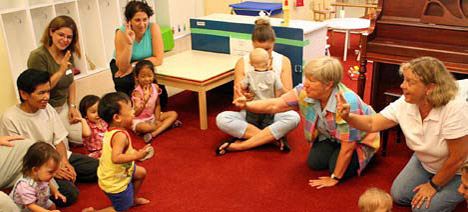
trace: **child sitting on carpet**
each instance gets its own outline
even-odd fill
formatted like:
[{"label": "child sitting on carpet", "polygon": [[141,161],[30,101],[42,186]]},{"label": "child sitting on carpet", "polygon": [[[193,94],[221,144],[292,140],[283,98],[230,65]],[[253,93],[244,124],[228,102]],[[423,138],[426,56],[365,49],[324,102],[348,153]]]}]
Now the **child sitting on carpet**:
[{"label": "child sitting on carpet", "polygon": [[102,142],[103,138],[108,126],[106,122],[101,119],[98,115],[98,105],[100,98],[94,95],[87,95],[80,101],[79,108],[82,117],[82,129],[83,143],[85,147],[88,152],[88,156],[98,159],[100,158],[103,144]]},{"label": "child sitting on carpet", "polygon": [[182,123],[177,120],[177,114],[175,111],[161,112],[160,99],[159,101],[158,95],[162,92],[154,81],[154,66],[151,61],[142,60],[135,64],[134,73],[137,84],[132,94],[132,99],[134,103],[135,113],[135,117],[133,121],[132,129],[134,132],[144,134],[144,139],[145,143],[149,143],[158,135],[169,127],[180,127]]},{"label": "child sitting on carpet", "polygon": [[55,199],[61,198],[66,203],[66,197],[61,194],[54,185],[50,182],[59,168],[60,162],[60,155],[50,144],[43,142],[37,142],[29,148],[23,159],[22,177],[16,182],[10,194],[10,196],[22,211],[33,211],[31,212],[50,210],[57,212],[55,204],[49,199],[51,193]]},{"label": "child sitting on carpet", "polygon": [[392,199],[390,195],[386,192],[380,189],[374,187],[367,190],[360,196],[358,204],[359,208],[361,212],[390,212],[392,209]]},{"label": "child sitting on carpet", "polygon": [[[101,211],[124,211],[133,206],[144,204],[148,204],[149,200],[142,198],[137,198],[138,192],[146,175],[145,168],[135,165],[135,161],[149,156],[152,148],[149,144],[137,151],[133,149],[131,138],[127,131],[131,129],[134,112],[132,108],[132,102],[126,94],[119,92],[113,92],[105,95],[98,104],[98,112],[100,117],[110,125],[104,136],[103,141],[103,147],[98,169],[97,171],[99,187],[102,189],[112,202],[112,207],[105,208]],[[83,211],[94,211],[94,208],[88,208]]]}]

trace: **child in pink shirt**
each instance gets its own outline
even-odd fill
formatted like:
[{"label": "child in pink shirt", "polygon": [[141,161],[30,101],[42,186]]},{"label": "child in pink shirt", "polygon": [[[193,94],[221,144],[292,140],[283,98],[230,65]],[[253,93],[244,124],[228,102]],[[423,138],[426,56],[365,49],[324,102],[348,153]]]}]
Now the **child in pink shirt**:
[{"label": "child in pink shirt", "polygon": [[97,111],[100,98],[94,95],[86,95],[80,102],[79,109],[82,117],[82,122],[83,130],[82,128],[83,143],[85,147],[88,152],[88,156],[98,159],[100,158],[102,149],[104,133],[106,132],[108,126],[106,122],[99,117]]},{"label": "child in pink shirt", "polygon": [[135,116],[133,123],[132,130],[137,133],[144,134],[144,141],[147,143],[151,142],[154,138],[172,125],[172,127],[181,127],[181,122],[177,120],[178,115],[175,111],[161,112],[161,108],[158,97],[160,90],[158,86],[154,83],[154,66],[151,61],[143,60],[135,64],[134,73],[137,84],[132,94],[132,99],[134,103]]}]

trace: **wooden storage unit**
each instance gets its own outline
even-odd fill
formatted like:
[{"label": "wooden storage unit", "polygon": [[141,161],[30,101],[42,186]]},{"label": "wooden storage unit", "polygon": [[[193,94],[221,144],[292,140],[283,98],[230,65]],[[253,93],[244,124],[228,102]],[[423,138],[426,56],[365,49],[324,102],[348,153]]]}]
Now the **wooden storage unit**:
[{"label": "wooden storage unit", "polygon": [[[2,0],[0,3],[0,32],[3,33],[4,43],[0,45],[4,45],[7,51],[7,58],[2,59],[9,61],[13,79],[15,83],[19,74],[27,68],[27,59],[31,51],[40,46],[40,40],[44,30],[48,23],[55,17],[61,15],[66,15],[72,17],[75,21],[77,25],[80,37],[80,45],[82,53],[81,59],[75,57],[75,68],[81,70],[80,74],[75,76],[75,79],[80,79],[102,71],[109,70],[109,63],[114,54],[114,46],[115,30],[125,22],[124,10],[128,0],[7,0],[9,1]],[[178,1],[178,5],[182,5],[183,8],[175,7],[176,3],[171,0],[171,7],[165,8],[161,5],[160,0],[149,0],[147,3],[155,9],[155,14],[151,19],[152,23],[158,20],[170,20],[172,23],[185,24],[185,31],[175,34],[189,33],[189,17],[193,17],[203,12],[194,12],[198,9],[191,8],[196,5],[200,8],[197,2],[202,2],[202,0]],[[97,66],[92,70],[86,58],[87,57]],[[167,11],[162,12],[161,9],[171,9],[171,12]],[[169,6],[169,0],[165,1]]]}]

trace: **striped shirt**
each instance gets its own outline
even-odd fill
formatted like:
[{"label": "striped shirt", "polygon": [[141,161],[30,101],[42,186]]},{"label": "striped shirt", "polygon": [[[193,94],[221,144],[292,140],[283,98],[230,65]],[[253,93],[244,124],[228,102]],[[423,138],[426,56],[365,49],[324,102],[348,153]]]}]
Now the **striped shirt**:
[{"label": "striped shirt", "polygon": [[[333,138],[339,143],[344,142],[356,142],[357,144],[356,150],[358,157],[360,167],[358,171],[359,175],[368,163],[380,146],[380,133],[367,133],[351,127],[336,113],[336,103],[335,96],[331,95],[324,110],[317,111],[317,108],[321,108],[320,103],[318,100],[307,97],[306,91],[303,89],[303,85],[299,84],[293,89],[288,92],[281,97],[289,106],[298,107],[301,115],[305,118],[304,133],[307,141],[313,145],[313,142],[320,136],[328,137],[330,136]],[[350,112],[355,114],[366,115],[375,114],[374,110],[368,105],[363,102],[358,95],[341,83],[340,82],[331,93],[342,92],[344,97],[350,106]],[[317,125],[327,125],[323,127]],[[318,118],[322,116],[324,119]]]}]

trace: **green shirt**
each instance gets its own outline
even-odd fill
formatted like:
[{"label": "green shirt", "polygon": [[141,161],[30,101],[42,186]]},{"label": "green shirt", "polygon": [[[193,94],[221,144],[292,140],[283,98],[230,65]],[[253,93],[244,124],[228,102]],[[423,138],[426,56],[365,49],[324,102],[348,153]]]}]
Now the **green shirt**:
[{"label": "green shirt", "polygon": [[[52,75],[59,70],[60,66],[54,59],[50,53],[44,46],[41,46],[31,52],[29,56],[27,64],[28,68],[32,68],[48,72]],[[51,90],[49,103],[54,107],[58,107],[63,105],[67,102],[69,94],[69,87],[74,80],[73,72],[69,73],[70,74],[65,73],[58,82],[56,86]],[[70,61],[72,65],[72,70],[74,66],[73,57],[71,57]]]}]

